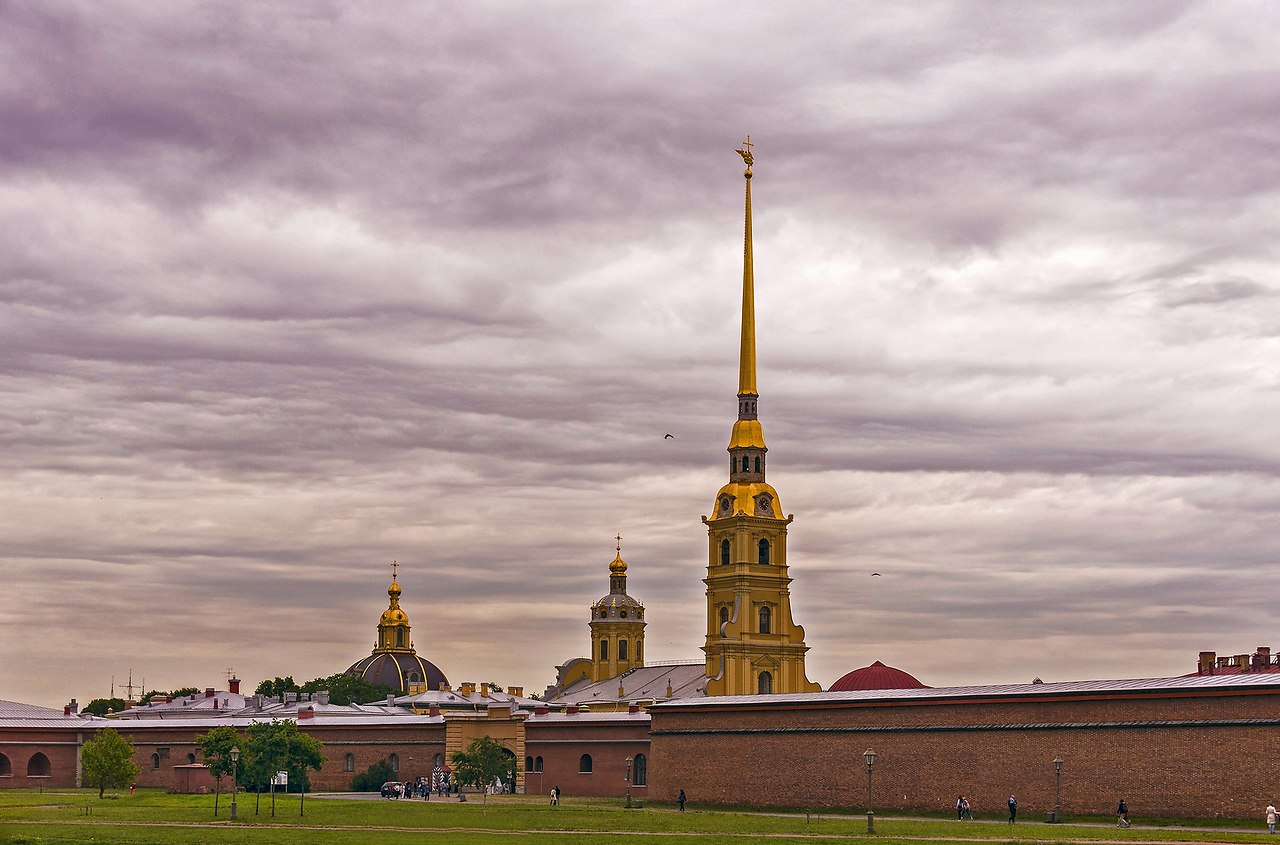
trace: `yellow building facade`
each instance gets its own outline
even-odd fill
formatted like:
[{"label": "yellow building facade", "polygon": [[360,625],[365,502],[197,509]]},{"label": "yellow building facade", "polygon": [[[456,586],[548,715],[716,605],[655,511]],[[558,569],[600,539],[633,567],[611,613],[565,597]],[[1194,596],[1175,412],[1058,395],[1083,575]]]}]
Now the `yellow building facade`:
[{"label": "yellow building facade", "polygon": [[822,688],[806,678],[804,629],[794,623],[791,612],[786,542],[792,515],[784,516],[776,490],[765,481],[767,448],[757,412],[756,357],[751,188],[753,157],[749,139],[740,153],[746,163],[744,244],[739,381],[736,418],[729,441],[729,482],[716,493],[711,516],[702,518],[708,530],[707,607],[707,632],[703,650],[706,657],[707,695],[733,695],[814,692]]}]

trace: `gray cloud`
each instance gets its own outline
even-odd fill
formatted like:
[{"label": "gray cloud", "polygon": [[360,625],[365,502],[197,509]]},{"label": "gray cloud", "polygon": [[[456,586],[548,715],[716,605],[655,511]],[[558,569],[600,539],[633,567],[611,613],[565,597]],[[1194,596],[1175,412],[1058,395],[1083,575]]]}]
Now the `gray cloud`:
[{"label": "gray cloud", "polygon": [[[633,592],[648,604],[650,659],[696,658],[703,633],[704,513],[721,482],[734,400],[742,210],[738,133],[752,131],[762,404],[773,482],[796,519],[790,538],[795,612],[808,633],[811,675],[824,682],[880,658],[936,684],[1187,672],[1198,650],[1242,651],[1270,642],[1280,457],[1267,423],[1280,414],[1276,264],[1280,88],[1270,5],[1175,3],[1068,9],[1053,4],[927,3],[907,6],[665,10],[648,5],[393,4],[373,10],[323,3],[165,5],[6,2],[0,5],[0,531],[9,602],[0,616],[1,696],[47,704],[100,695],[131,668],[155,687],[213,683],[228,665],[245,678],[328,675],[365,654],[385,598],[386,564],[399,559],[417,645],[455,681],[471,678],[542,687],[557,664],[586,650],[586,606],[606,588],[614,534],[622,532]],[[56,654],[66,674],[30,673]]]}]

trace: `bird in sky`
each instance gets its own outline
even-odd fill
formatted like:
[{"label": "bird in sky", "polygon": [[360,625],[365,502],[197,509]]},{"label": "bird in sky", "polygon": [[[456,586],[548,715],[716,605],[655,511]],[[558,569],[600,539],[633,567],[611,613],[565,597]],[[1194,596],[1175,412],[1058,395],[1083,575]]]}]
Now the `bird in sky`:
[{"label": "bird in sky", "polygon": [[873,576],[871,577],[882,577],[880,572],[874,572],[870,574]]},{"label": "bird in sky", "polygon": [[669,433],[665,434],[664,439],[674,439],[674,435]]}]

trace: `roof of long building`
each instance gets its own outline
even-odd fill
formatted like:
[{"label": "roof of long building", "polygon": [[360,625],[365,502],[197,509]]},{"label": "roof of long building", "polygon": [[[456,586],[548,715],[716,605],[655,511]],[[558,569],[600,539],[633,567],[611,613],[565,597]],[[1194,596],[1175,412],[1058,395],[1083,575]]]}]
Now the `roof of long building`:
[{"label": "roof of long building", "polygon": [[[661,665],[636,668],[610,679],[593,683],[584,679],[568,686],[551,701],[558,704],[590,704],[603,702],[624,703],[645,700],[657,701],[705,696],[706,679],[704,663],[683,665]],[[617,694],[621,686],[623,695]],[[668,684],[672,691],[668,695]]]},{"label": "roof of long building", "polygon": [[670,707],[733,707],[876,702],[926,703],[940,701],[1036,698],[1064,698],[1084,696],[1112,696],[1130,694],[1158,694],[1203,693],[1271,689],[1280,694],[1280,672],[1227,675],[1196,675],[1165,678],[1098,680],[902,689],[855,690],[779,695],[749,695],[686,699],[655,704],[655,710]]}]

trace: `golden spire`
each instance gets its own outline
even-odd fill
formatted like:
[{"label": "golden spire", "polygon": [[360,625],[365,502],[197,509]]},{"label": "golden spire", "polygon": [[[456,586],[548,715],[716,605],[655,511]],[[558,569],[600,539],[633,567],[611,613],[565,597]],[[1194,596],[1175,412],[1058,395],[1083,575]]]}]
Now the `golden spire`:
[{"label": "golden spire", "polygon": [[742,149],[736,150],[742,157],[747,166],[744,175],[746,181],[745,194],[744,261],[740,362],[739,395],[757,395],[756,380],[756,352],[755,333],[751,195],[750,184],[754,159],[751,149],[753,144],[748,133]]}]

